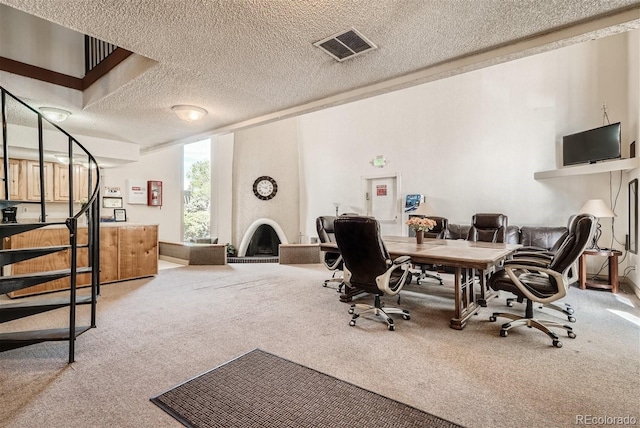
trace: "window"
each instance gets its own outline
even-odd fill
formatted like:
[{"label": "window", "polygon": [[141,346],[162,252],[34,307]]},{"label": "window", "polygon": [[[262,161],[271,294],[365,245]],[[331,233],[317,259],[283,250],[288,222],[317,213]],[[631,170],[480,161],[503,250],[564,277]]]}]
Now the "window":
[{"label": "window", "polygon": [[210,180],[210,150],[211,144],[210,139],[200,141],[183,146],[183,183],[184,187],[183,220],[183,240],[188,241],[210,237],[210,191],[211,187]]}]

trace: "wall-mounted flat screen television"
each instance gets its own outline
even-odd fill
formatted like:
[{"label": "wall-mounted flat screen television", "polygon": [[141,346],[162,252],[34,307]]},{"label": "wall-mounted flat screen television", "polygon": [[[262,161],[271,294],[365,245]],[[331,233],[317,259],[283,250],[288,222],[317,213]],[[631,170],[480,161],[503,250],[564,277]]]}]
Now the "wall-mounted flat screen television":
[{"label": "wall-mounted flat screen television", "polygon": [[620,122],[589,130],[569,135],[563,137],[563,165],[565,166],[586,163],[596,163],[594,162],[610,159],[616,159],[621,157],[621,123]]}]

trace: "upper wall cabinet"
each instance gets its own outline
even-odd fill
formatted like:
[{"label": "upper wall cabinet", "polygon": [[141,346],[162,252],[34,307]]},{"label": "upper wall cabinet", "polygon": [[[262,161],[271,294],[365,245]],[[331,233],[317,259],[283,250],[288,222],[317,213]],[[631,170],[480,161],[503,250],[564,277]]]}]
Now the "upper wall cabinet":
[{"label": "upper wall cabinet", "polygon": [[[10,199],[15,200],[24,200],[26,197],[26,183],[24,176],[25,171],[24,168],[23,161],[18,159],[9,159],[9,174],[6,175],[9,182]],[[0,199],[6,199],[4,183],[0,182]],[[0,158],[0,177],[4,178],[4,159]]]},{"label": "upper wall cabinet", "polygon": [[[40,163],[36,161],[28,160],[24,161],[26,168],[26,185],[27,191],[26,196],[26,200],[31,201],[40,201],[41,196],[40,183]],[[43,167],[45,194],[45,201],[54,201],[54,188],[53,184],[54,180],[54,164],[50,162],[44,162]]]},{"label": "upper wall cabinet", "polygon": [[[53,183],[54,201],[61,202],[69,201],[69,166],[62,164],[54,164],[54,179]],[[88,170],[86,167],[79,165],[73,165],[73,202],[79,202],[88,195]]]}]

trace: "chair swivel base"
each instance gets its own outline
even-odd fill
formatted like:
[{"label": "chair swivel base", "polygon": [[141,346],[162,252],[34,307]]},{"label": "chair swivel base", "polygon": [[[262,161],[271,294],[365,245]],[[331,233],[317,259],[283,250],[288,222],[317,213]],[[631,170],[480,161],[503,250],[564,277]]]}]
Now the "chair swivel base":
[{"label": "chair swivel base", "polygon": [[573,339],[577,336],[573,331],[572,327],[553,321],[539,320],[535,318],[524,318],[520,315],[508,313],[502,313],[496,312],[488,319],[492,322],[496,322],[497,317],[502,317],[514,320],[510,322],[503,324],[499,334],[503,337],[508,337],[508,330],[509,330],[515,327],[522,326],[533,327],[547,334],[552,340],[553,346],[560,348],[563,346],[557,334],[549,329],[551,327],[567,329],[568,337]]},{"label": "chair swivel base", "polygon": [[333,283],[334,282],[338,283],[337,292],[342,292],[343,287],[344,285],[343,278],[341,277],[333,277],[329,279],[328,279],[323,282],[323,287],[327,287],[329,283]]},{"label": "chair swivel base", "polygon": [[[348,312],[353,315],[349,323],[350,326],[356,326],[356,319],[362,315],[371,313],[381,318],[382,321],[386,322],[389,330],[394,332],[395,328],[394,321],[388,314],[401,314],[403,319],[408,320],[410,319],[410,315],[409,311],[393,307],[381,307],[379,296],[376,295],[374,305],[362,304],[352,304]],[[359,313],[355,313],[355,309],[363,309]]]},{"label": "chair swivel base", "polygon": [[[576,318],[573,316],[574,310],[570,303],[563,303],[564,307],[554,302],[538,306],[539,309],[545,308],[552,309],[556,311],[560,312],[567,316],[568,321],[573,323],[576,322]],[[507,298],[506,303],[508,307],[513,307],[514,301],[522,302],[522,299],[512,298]]]}]

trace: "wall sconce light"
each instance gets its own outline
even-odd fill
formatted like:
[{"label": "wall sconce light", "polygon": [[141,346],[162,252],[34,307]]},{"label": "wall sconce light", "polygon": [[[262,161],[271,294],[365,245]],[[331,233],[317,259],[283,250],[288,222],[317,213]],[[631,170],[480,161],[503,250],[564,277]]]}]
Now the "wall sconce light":
[{"label": "wall sconce light", "polygon": [[369,162],[376,168],[381,168],[385,166],[387,162],[383,155],[378,155]]},{"label": "wall sconce light", "polygon": [[199,107],[188,105],[175,105],[171,107],[172,111],[181,119],[189,122],[198,120],[202,118],[208,112],[204,109]]},{"label": "wall sconce light", "polygon": [[39,109],[46,118],[51,121],[56,122],[63,122],[66,118],[72,114],[68,111],[61,109],[49,107],[40,107]]}]

